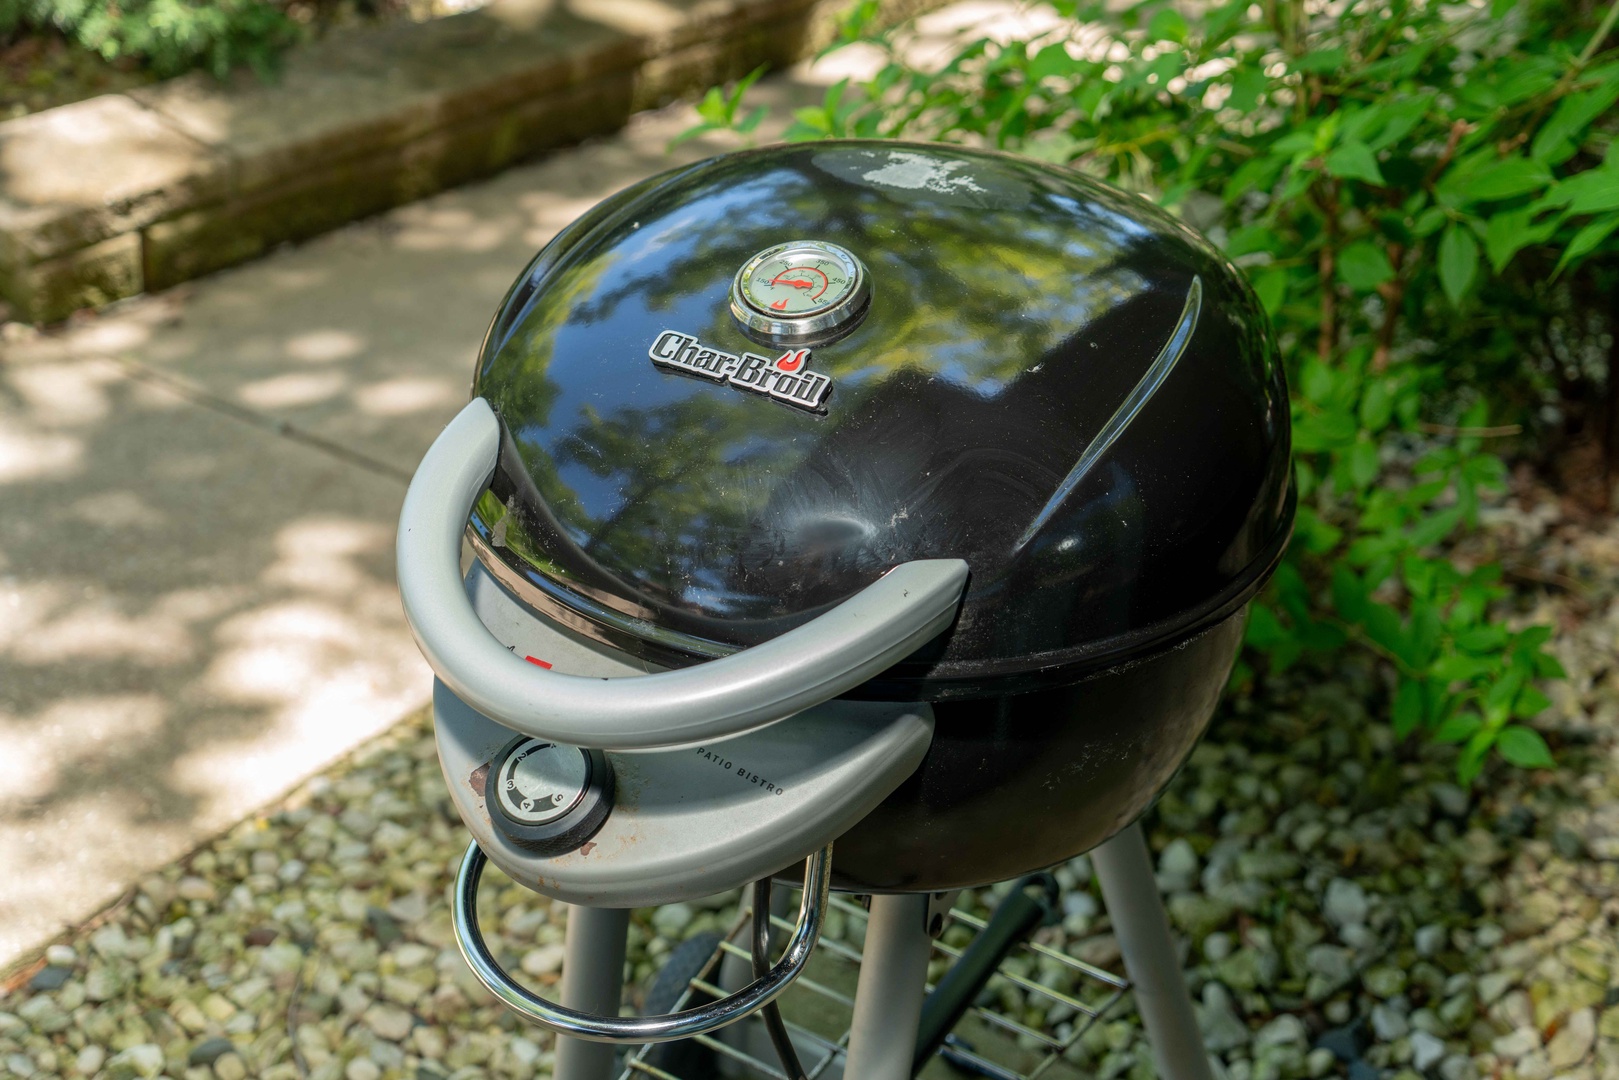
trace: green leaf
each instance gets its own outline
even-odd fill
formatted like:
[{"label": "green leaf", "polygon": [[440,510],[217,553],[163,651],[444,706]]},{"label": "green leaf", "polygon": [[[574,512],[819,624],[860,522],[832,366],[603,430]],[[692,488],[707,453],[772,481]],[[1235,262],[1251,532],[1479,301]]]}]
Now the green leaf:
[{"label": "green leaf", "polygon": [[1486,625],[1471,628],[1457,633],[1455,637],[1456,646],[1466,652],[1478,654],[1497,652],[1505,643],[1508,632],[1506,627],[1498,625]]},{"label": "green leaf", "polygon": [[1345,247],[1337,256],[1337,277],[1356,291],[1371,291],[1394,277],[1394,270],[1383,248],[1370,241],[1362,240]]},{"label": "green leaf", "polygon": [[1366,586],[1353,571],[1340,564],[1333,568],[1331,579],[1331,593],[1334,606],[1339,614],[1347,621],[1360,622],[1367,612],[1368,596]]},{"label": "green leaf", "polygon": [[1307,648],[1315,652],[1329,653],[1343,647],[1347,641],[1347,635],[1338,627],[1326,622],[1312,622],[1300,627],[1298,633],[1299,640]]},{"label": "green leaf", "polygon": [[1381,471],[1377,446],[1369,440],[1361,440],[1350,449],[1349,465],[1351,478],[1357,488],[1364,488],[1371,484]]},{"label": "green leaf", "polygon": [[1550,172],[1542,162],[1515,157],[1506,159],[1480,170],[1466,181],[1466,192],[1469,198],[1478,201],[1494,201],[1513,197],[1541,189],[1552,180]]},{"label": "green leaf", "polygon": [[1322,554],[1335,548],[1342,539],[1342,530],[1323,520],[1312,511],[1301,508],[1298,515],[1296,526],[1296,532],[1305,549],[1315,554]]},{"label": "green leaf", "polygon": [[1472,202],[1492,202],[1538,191],[1551,183],[1551,172],[1544,162],[1523,157],[1495,160],[1493,149],[1486,148],[1472,153],[1447,169],[1436,190],[1440,201],[1447,206],[1466,206]]},{"label": "green leaf", "polygon": [[1610,214],[1592,221],[1578,232],[1565,250],[1555,270],[1559,272],[1567,265],[1592,251],[1619,226],[1619,214]]},{"label": "green leaf", "polygon": [[1360,405],[1360,422],[1365,429],[1374,434],[1382,431],[1389,423],[1392,417],[1395,391],[1391,380],[1385,378],[1369,381],[1365,389]]},{"label": "green leaf", "polygon": [[1555,85],[1563,73],[1554,58],[1542,56],[1514,62],[1506,71],[1495,88],[1496,102],[1502,106],[1511,106],[1537,96],[1550,89]]},{"label": "green leaf", "polygon": [[1555,763],[1550,751],[1542,736],[1533,729],[1520,725],[1510,725],[1500,730],[1495,747],[1502,757],[1510,763],[1521,768],[1551,768]]},{"label": "green leaf", "polygon": [[1544,694],[1532,687],[1525,687],[1519,694],[1513,706],[1512,715],[1523,718],[1531,718],[1538,715],[1552,705],[1551,700]]},{"label": "green leaf", "polygon": [[1227,254],[1234,259],[1256,252],[1275,252],[1282,246],[1282,242],[1276,231],[1268,225],[1256,222],[1231,229],[1225,246]]},{"label": "green leaf", "polygon": [[1562,201],[1570,214],[1592,214],[1619,209],[1619,169],[1605,167],[1588,170],[1558,184],[1559,193],[1568,197]]},{"label": "green leaf", "polygon": [[1485,251],[1494,272],[1498,274],[1520,249],[1544,242],[1556,230],[1556,220],[1548,219],[1538,224],[1531,224],[1532,211],[1528,207],[1497,212],[1488,220],[1485,238]]},{"label": "green leaf", "polygon": [[1251,610],[1245,633],[1245,640],[1248,645],[1262,649],[1270,648],[1289,638],[1289,633],[1274,612],[1264,604],[1256,604]]},{"label": "green leaf", "polygon": [[1186,39],[1188,28],[1185,18],[1172,7],[1164,7],[1154,14],[1147,27],[1146,36],[1149,41],[1169,40],[1182,44]]},{"label": "green leaf", "polygon": [[1305,452],[1332,449],[1345,446],[1355,441],[1359,429],[1355,416],[1347,411],[1330,410],[1318,415],[1306,415],[1297,421],[1294,428],[1294,447]]},{"label": "green leaf", "polygon": [[711,124],[718,125],[725,123],[726,98],[719,87],[711,87],[696,106],[696,112],[701,118]]},{"label": "green leaf", "polygon": [[1459,304],[1471,287],[1476,276],[1479,259],[1479,247],[1470,230],[1458,223],[1453,223],[1448,227],[1441,240],[1439,248],[1439,273],[1443,289],[1452,304]]},{"label": "green leaf", "polygon": [[1348,141],[1335,148],[1326,156],[1325,165],[1328,173],[1335,177],[1359,180],[1380,186],[1384,185],[1385,181],[1373,151],[1360,141]]},{"label": "green leaf", "polygon": [[1230,92],[1225,102],[1225,106],[1245,113],[1252,111],[1257,104],[1261,95],[1269,88],[1270,80],[1258,66],[1244,66],[1237,69],[1230,84]]},{"label": "green leaf", "polygon": [[1423,684],[1417,680],[1402,678],[1392,704],[1391,713],[1391,723],[1396,735],[1403,738],[1415,730],[1423,718],[1425,707]]},{"label": "green leaf", "polygon": [[1430,207],[1418,218],[1413,228],[1415,235],[1419,237],[1426,237],[1436,232],[1448,222],[1449,218],[1445,210],[1441,207]]},{"label": "green leaf", "polygon": [[1443,744],[1464,742],[1478,732],[1483,725],[1481,718],[1472,713],[1458,713],[1445,720],[1433,736],[1434,741]]},{"label": "green leaf", "polygon": [[1438,609],[1432,604],[1413,601],[1409,629],[1410,652],[1406,659],[1413,668],[1419,669],[1427,667],[1433,660],[1438,650],[1443,628]]},{"label": "green leaf", "polygon": [[1442,684],[1466,683],[1494,669],[1495,665],[1493,660],[1459,654],[1451,654],[1440,659],[1432,665],[1431,675]]},{"label": "green leaf", "polygon": [[1413,547],[1422,548],[1437,543],[1449,535],[1461,521],[1463,511],[1459,508],[1453,508],[1429,516],[1412,527],[1407,537]]},{"label": "green leaf", "polygon": [[1332,367],[1313,356],[1305,364],[1299,376],[1299,388],[1305,400],[1318,405],[1325,405],[1337,389],[1339,377]]},{"label": "green leaf", "polygon": [[1559,163],[1573,154],[1584,139],[1591,124],[1599,117],[1605,114],[1619,97],[1619,79],[1612,79],[1598,87],[1569,95],[1562,100],[1549,118],[1536,133],[1530,147],[1531,157],[1549,164]]},{"label": "green leaf", "polygon": [[1345,65],[1347,54],[1343,48],[1327,48],[1308,53],[1294,61],[1293,66],[1295,70],[1308,73],[1334,73],[1340,71]]},{"label": "green leaf", "polygon": [[1055,42],[1044,47],[1037,52],[1026,70],[1027,79],[1037,83],[1043,79],[1070,74],[1085,65],[1071,57],[1065,42]]},{"label": "green leaf", "polygon": [[1471,738],[1458,758],[1456,774],[1459,782],[1464,785],[1471,784],[1481,774],[1485,757],[1489,751],[1492,740],[1489,731],[1479,731]]},{"label": "green leaf", "polygon": [[1406,641],[1398,612],[1388,605],[1368,600],[1361,622],[1369,638],[1399,658],[1405,661]]},{"label": "green leaf", "polygon": [[1488,721],[1498,723],[1505,720],[1510,714],[1512,704],[1526,680],[1523,670],[1509,667],[1489,688],[1484,697],[1485,714]]},{"label": "green leaf", "polygon": [[1365,140],[1371,150],[1378,151],[1388,148],[1410,133],[1422,119],[1432,105],[1436,95],[1430,91],[1384,105],[1382,126],[1375,134]]},{"label": "green leaf", "polygon": [[1255,292],[1267,314],[1274,318],[1280,310],[1285,299],[1288,285],[1288,275],[1285,270],[1278,268],[1267,268],[1255,276],[1253,283]]}]

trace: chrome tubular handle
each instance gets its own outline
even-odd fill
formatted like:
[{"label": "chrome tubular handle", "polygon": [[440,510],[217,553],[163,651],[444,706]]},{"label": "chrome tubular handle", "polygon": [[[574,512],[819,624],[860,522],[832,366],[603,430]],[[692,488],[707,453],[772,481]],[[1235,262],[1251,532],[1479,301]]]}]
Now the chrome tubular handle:
[{"label": "chrome tubular handle", "polygon": [[510,652],[482,623],[464,591],[459,561],[462,535],[473,506],[493,477],[500,443],[500,423],[488,403],[477,397],[446,427],[424,457],[409,487],[401,514],[397,553],[398,580],[408,624],[431,668],[458,697],[499,724],[540,739],[578,747],[632,751],[716,742],[772,723],[843,694],[913,652],[952,623],[969,573],[965,562],[953,559],[919,560],[901,564],[858,593],[805,624],[767,642],[696,666],[653,674],[602,680],[545,670]]},{"label": "chrome tubular handle", "polygon": [[524,1018],[561,1035],[596,1042],[641,1044],[672,1041],[710,1032],[748,1016],[783,993],[801,973],[819,937],[829,897],[831,844],[812,855],[807,861],[799,920],[782,959],[763,977],[719,1001],[681,1012],[648,1017],[603,1016],[581,1012],[547,1001],[513,981],[499,965],[483,940],[476,912],[477,890],[487,859],[476,841],[469,845],[458,872],[452,910],[453,928],[458,947],[478,980],[505,1005]]}]

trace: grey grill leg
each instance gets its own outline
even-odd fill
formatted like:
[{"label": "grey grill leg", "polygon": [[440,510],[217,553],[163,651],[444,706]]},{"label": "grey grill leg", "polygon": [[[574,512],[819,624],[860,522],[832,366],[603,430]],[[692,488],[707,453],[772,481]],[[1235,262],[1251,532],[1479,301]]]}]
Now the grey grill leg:
[{"label": "grey grill leg", "polygon": [[[629,909],[599,909],[569,905],[561,989],[562,1004],[575,1009],[607,1015],[618,1015],[623,987],[627,932],[630,915]],[[555,1080],[612,1080],[615,1050],[612,1044],[591,1042],[567,1037],[556,1038]]]},{"label": "grey grill leg", "polygon": [[1132,825],[1090,853],[1153,1054],[1160,1080],[1212,1080],[1212,1072],[1176,954],[1173,939],[1153,873],[1150,857],[1139,823]]},{"label": "grey grill leg", "polygon": [[931,939],[926,930],[929,894],[873,895],[859,976],[848,1052],[843,1075],[849,1080],[909,1080],[924,997]]}]

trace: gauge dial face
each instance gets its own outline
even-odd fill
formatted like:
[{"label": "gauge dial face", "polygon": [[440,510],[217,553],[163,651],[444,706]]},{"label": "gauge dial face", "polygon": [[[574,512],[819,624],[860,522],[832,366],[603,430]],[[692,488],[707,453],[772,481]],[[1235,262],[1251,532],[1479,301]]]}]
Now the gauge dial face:
[{"label": "gauge dial face", "polygon": [[796,337],[827,333],[861,315],[870,291],[865,268],[853,254],[836,245],[813,241],[798,241],[770,248],[754,256],[738,273],[733,288],[733,313],[749,328],[776,337]]}]

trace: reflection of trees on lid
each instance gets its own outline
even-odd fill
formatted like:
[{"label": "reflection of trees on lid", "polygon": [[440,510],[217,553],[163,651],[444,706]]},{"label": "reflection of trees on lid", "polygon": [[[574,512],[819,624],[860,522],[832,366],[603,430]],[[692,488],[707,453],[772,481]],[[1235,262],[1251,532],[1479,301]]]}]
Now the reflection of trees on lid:
[{"label": "reflection of trees on lid", "polygon": [[864,148],[839,147],[814,154],[815,166],[840,179],[867,186],[882,194],[909,203],[935,203],[984,210],[1021,208],[1029,201],[1030,187],[1010,177],[1002,161],[987,169],[982,163],[916,149]]},{"label": "reflection of trees on lid", "polygon": [[[607,216],[559,260],[518,327],[483,365],[478,386],[507,424],[536,509],[515,503],[503,537],[510,549],[538,572],[629,615],[716,640],[747,644],[848,595],[900,560],[933,556],[965,556],[973,565],[972,595],[1031,588],[1059,607],[1078,595],[1099,623],[1165,617],[1250,561],[1267,528],[1243,524],[1286,477],[1270,456],[1273,359],[1246,292],[1221,259],[1152,207],[1068,173],[1006,158],[972,156],[971,167],[906,173],[914,161],[847,157],[884,181],[845,177],[820,160],[827,148],[790,148],[699,165]],[[817,239],[849,248],[869,267],[874,291],[869,316],[845,338],[814,347],[808,366],[834,380],[826,416],[819,417],[652,364],[646,350],[667,329],[731,352],[770,351],[745,337],[729,311],[731,281],[753,254],[789,239]],[[1020,550],[1018,540],[1155,357],[1180,316],[1194,274],[1205,282],[1207,311],[1181,365],[1150,406],[1176,421],[1137,424]],[[1011,637],[1036,650],[1042,633],[1060,634],[1067,610],[1025,618]],[[1003,189],[1004,198],[970,209],[946,197],[959,190],[977,197]],[[1238,448],[1215,469],[1203,449],[1211,437]],[[1189,558],[1178,545],[1219,541],[1216,552]],[[1150,609],[1140,597],[1144,575],[1162,583]],[[1035,599],[1003,596],[1011,619]],[[897,198],[908,176],[929,198]],[[496,499],[478,514],[505,514]],[[982,628],[991,614],[968,611]]]}]

